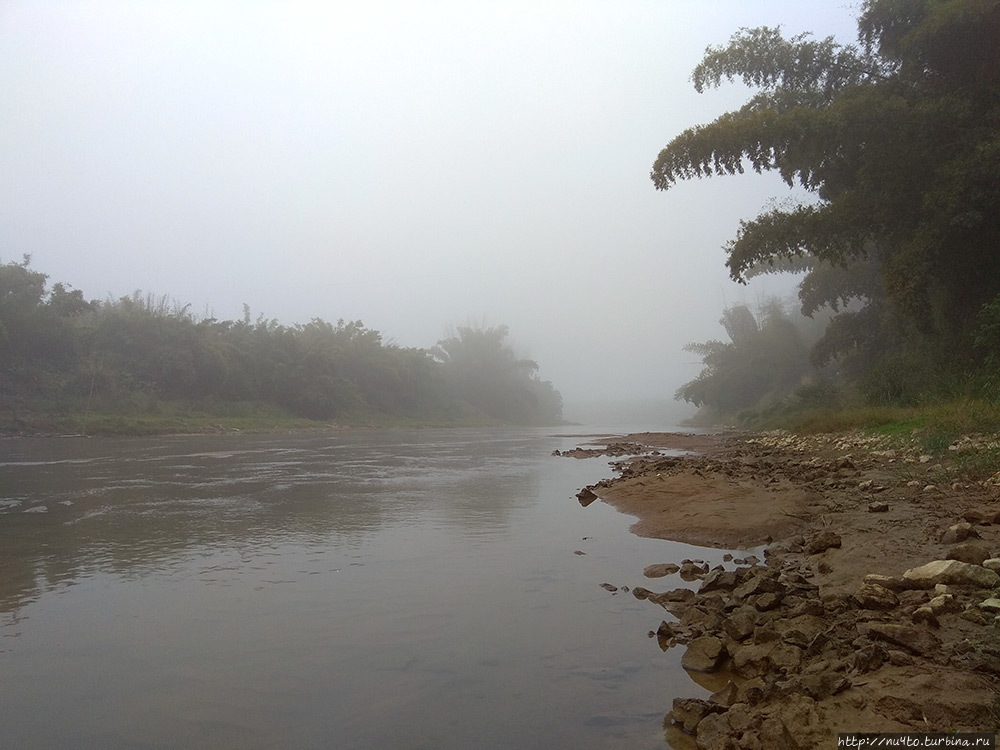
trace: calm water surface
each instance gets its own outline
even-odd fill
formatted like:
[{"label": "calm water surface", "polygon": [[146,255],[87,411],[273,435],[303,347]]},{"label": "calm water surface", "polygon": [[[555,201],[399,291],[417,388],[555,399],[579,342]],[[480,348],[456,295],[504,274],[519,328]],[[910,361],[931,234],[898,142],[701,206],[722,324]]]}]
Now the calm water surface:
[{"label": "calm water surface", "polygon": [[700,556],[716,563],[723,553],[634,537],[627,530],[631,520],[598,502],[582,509],[574,497],[579,488],[611,474],[606,459],[574,460],[550,455],[585,441],[577,428],[556,436],[549,430],[393,430],[310,435],[189,436],[134,439],[66,438],[0,440],[0,746],[16,748],[553,748],[668,748],[661,722],[674,696],[703,694],[679,667],[679,651],[662,653],[646,635],[664,615],[657,606],[599,588],[602,582],[665,589],[681,584],[672,578],[650,584],[640,573],[647,564]]}]

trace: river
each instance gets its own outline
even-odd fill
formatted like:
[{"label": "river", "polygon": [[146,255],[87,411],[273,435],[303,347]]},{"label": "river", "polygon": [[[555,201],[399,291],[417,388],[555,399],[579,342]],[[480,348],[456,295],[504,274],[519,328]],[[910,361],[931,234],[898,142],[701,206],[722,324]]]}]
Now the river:
[{"label": "river", "polygon": [[590,428],[522,429],[354,430],[319,434],[182,436],[146,438],[37,438],[0,440],[0,746],[31,749],[302,748],[667,748],[662,721],[674,697],[704,694],[679,666],[679,650],[662,652],[647,634],[665,615],[657,606],[600,587],[601,583],[666,589],[641,577],[645,565],[697,556],[717,563],[724,552],[638,538],[627,532],[632,520],[597,501],[583,509],[573,496],[581,487],[611,474],[606,458],[579,460],[551,455],[583,443]]}]

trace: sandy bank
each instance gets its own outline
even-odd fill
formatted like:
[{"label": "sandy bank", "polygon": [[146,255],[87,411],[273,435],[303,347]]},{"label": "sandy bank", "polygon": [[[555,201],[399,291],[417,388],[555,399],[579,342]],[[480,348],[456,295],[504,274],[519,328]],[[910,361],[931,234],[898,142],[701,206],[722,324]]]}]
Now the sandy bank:
[{"label": "sandy bank", "polygon": [[[655,631],[660,648],[685,647],[685,668],[718,676],[721,690],[709,699],[678,699],[665,721],[672,742],[683,746],[682,730],[701,748],[835,748],[837,731],[995,731],[999,714],[994,682],[1000,671],[998,624],[1000,580],[990,560],[1000,553],[1000,495],[992,482],[966,482],[956,459],[964,451],[981,449],[974,440],[955,445],[944,458],[921,455],[916,450],[887,447],[877,439],[854,435],[800,437],[784,434],[695,436],[662,434],[616,436],[586,450],[637,445],[614,466],[618,477],[581,490],[581,503],[597,497],[638,518],[632,530],[641,535],[722,548],[748,548],[768,543],[764,565],[730,565],[695,571],[695,587],[670,577],[644,582],[630,587],[635,595],[652,603],[651,620],[664,618]],[[944,560],[925,577],[911,572],[930,562]],[[691,452],[684,455],[662,455],[663,449]]]}]

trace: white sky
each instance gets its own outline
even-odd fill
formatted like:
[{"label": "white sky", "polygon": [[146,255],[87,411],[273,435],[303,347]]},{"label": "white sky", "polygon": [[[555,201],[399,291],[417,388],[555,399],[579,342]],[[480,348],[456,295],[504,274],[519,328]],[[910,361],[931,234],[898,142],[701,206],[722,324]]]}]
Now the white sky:
[{"label": "white sky", "polygon": [[682,345],[723,335],[717,321],[725,305],[790,291],[791,280],[771,276],[743,288],[728,282],[722,245],[772,198],[787,198],[790,191],[775,178],[750,176],[685,183],[665,194],[655,191],[647,175],[658,152],[675,134],[743,104],[747,94],[735,85],[697,95],[689,79],[706,46],[722,44],[741,26],[773,25],[853,42],[857,9],[844,2],[779,0],[608,0],[461,2],[115,2],[0,1],[0,263],[31,253],[33,267],[97,300],[142,290],[190,304],[196,314],[239,320],[244,302],[257,314],[289,324],[316,318],[360,320],[400,345],[430,347],[453,325],[506,323],[519,352],[535,359],[567,400],[670,395],[701,368]]}]

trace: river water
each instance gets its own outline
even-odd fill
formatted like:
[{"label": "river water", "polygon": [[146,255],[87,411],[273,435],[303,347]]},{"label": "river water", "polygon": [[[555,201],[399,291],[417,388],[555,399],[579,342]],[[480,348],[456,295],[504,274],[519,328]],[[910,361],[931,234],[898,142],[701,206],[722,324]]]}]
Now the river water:
[{"label": "river water", "polygon": [[578,460],[550,455],[586,442],[585,430],[489,429],[347,431],[323,434],[17,439],[0,440],[0,746],[15,748],[212,748],[668,748],[662,723],[674,697],[705,694],[680,668],[678,649],[663,653],[647,635],[665,615],[658,606],[600,588],[601,583],[666,589],[682,584],[675,579],[650,582],[641,576],[645,565],[696,556],[717,563],[724,552],[635,537],[627,531],[632,520],[597,501],[584,509],[574,498],[580,487],[612,474],[605,458]]}]

